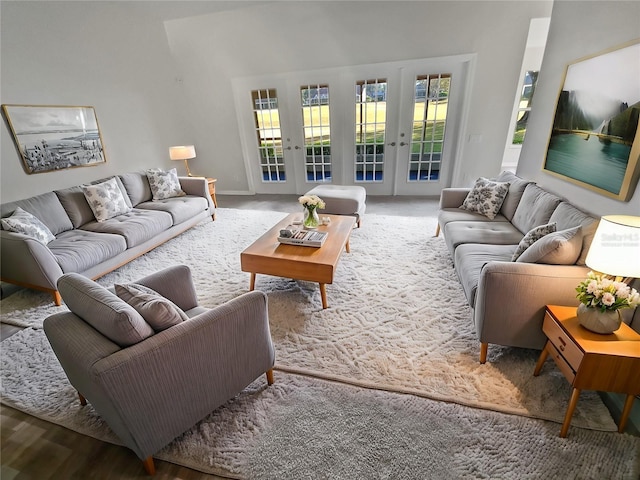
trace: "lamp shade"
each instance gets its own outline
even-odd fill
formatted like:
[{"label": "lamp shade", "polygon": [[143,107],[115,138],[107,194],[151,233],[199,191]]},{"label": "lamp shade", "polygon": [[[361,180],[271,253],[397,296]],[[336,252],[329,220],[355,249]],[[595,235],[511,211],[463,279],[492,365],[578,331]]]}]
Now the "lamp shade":
[{"label": "lamp shade", "polygon": [[600,273],[622,277],[640,278],[640,217],[623,215],[610,215],[601,218],[585,262],[588,267]]},{"label": "lamp shade", "polygon": [[196,154],[194,145],[188,145],[186,146],[174,146],[170,147],[169,151],[171,160],[185,160],[195,158]]}]

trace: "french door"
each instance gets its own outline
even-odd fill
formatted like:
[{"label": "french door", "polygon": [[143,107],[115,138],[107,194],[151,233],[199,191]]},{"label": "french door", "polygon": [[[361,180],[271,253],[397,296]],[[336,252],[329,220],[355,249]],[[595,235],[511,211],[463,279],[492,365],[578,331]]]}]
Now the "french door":
[{"label": "french door", "polygon": [[444,59],[382,64],[240,79],[233,84],[240,125],[244,159],[251,189],[257,193],[303,193],[322,183],[364,186],[370,195],[437,195],[443,187],[448,186],[457,153],[456,146],[460,131],[460,121],[467,74],[468,57],[453,57]]}]

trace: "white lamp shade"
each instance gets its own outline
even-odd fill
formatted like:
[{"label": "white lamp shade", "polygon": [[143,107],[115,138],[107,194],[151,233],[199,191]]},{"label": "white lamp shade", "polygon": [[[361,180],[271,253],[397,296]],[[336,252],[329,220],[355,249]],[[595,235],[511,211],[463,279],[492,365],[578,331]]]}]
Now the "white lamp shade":
[{"label": "white lamp shade", "polygon": [[169,151],[171,160],[183,160],[195,158],[196,154],[194,145],[188,145],[186,146],[174,146],[170,147]]},{"label": "white lamp shade", "polygon": [[640,278],[640,217],[623,215],[611,215],[602,217],[595,234],[585,262],[588,267],[597,272],[622,277]]}]

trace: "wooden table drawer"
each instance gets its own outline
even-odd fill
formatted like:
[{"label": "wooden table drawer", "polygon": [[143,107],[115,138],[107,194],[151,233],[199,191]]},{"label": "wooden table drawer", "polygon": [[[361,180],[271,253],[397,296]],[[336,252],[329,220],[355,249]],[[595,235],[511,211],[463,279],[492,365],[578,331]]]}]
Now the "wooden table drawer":
[{"label": "wooden table drawer", "polygon": [[560,352],[556,348],[552,343],[548,343],[546,347],[547,350],[552,357],[554,361],[558,368],[569,382],[572,386],[574,381],[576,372],[572,368],[567,362]]},{"label": "wooden table drawer", "polygon": [[563,330],[561,326],[556,323],[549,313],[546,313],[543,324],[543,331],[549,340],[570,366],[574,372],[577,372],[584,355],[583,351],[577,346],[568,334]]}]

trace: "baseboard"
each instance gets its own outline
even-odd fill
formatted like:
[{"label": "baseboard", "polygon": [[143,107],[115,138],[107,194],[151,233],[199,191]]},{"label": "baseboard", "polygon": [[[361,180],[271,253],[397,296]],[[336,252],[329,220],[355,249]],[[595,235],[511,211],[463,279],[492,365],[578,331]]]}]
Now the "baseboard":
[{"label": "baseboard", "polygon": [[[600,395],[603,401],[609,410],[617,425],[618,424],[626,397],[626,395],[607,392],[599,392]],[[640,399],[636,398],[634,402],[633,406],[626,425],[625,432],[636,436],[640,436]]]}]

